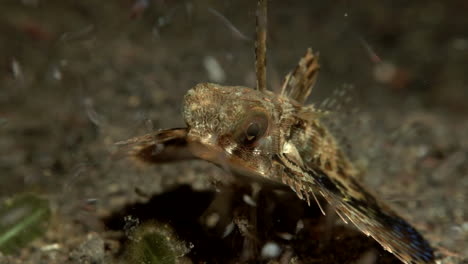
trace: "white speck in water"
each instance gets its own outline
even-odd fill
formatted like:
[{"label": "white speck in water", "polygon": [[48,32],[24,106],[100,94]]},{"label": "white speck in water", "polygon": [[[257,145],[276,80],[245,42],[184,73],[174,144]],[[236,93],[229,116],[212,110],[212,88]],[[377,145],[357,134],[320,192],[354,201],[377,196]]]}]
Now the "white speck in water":
[{"label": "white speck in water", "polygon": [[296,225],[296,234],[301,231],[304,227],[304,222],[302,220],[298,220],[297,224]]},{"label": "white speck in water", "polygon": [[208,78],[212,81],[217,83],[221,83],[225,81],[225,73],[218,61],[212,56],[206,56],[203,61],[204,66],[208,74]]},{"label": "white speck in water", "polygon": [[21,66],[18,61],[14,58],[13,58],[11,62],[11,70],[14,78],[17,79],[21,79],[23,76],[23,74]]},{"label": "white speck in water", "polygon": [[243,197],[243,201],[247,204],[253,207],[256,207],[257,204],[256,203],[252,198],[253,197],[244,194]]},{"label": "white speck in water", "polygon": [[230,234],[231,234],[234,229],[235,225],[234,226],[234,222],[232,222],[230,223],[226,226],[222,237],[224,238],[228,236]]},{"label": "white speck in water", "polygon": [[263,247],[261,251],[261,256],[264,258],[269,258],[267,259],[275,258],[279,256],[281,252],[281,250],[278,244],[273,242],[267,242]]},{"label": "white speck in water", "polygon": [[58,81],[60,81],[62,78],[62,74],[59,68],[58,67],[54,67],[52,70],[52,74],[53,78],[54,79]]}]

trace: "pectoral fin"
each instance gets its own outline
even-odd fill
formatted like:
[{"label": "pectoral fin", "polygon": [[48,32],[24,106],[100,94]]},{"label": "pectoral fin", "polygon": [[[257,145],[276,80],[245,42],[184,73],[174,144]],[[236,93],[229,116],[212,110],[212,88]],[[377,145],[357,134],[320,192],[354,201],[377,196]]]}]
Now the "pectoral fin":
[{"label": "pectoral fin", "polygon": [[393,254],[405,263],[434,263],[434,259],[433,250],[429,244],[414,228],[387,206],[379,201],[366,190],[352,177],[344,178],[337,177],[332,174],[328,174],[319,168],[310,169],[305,165],[301,165],[290,159],[285,155],[277,155],[274,159],[284,167],[284,172],[288,178],[287,183],[301,197],[304,195],[313,195],[313,192],[321,194],[335,209],[340,216],[342,216],[351,222],[363,233],[374,238],[385,249]]},{"label": "pectoral fin", "polygon": [[132,138],[128,140],[115,143],[118,145],[119,149],[118,153],[126,156],[130,156],[140,161],[147,163],[157,164],[160,163],[174,162],[183,160],[196,159],[196,158],[191,152],[188,146],[186,136],[187,138],[187,128],[174,128],[176,129],[161,130],[150,133],[143,136]]}]

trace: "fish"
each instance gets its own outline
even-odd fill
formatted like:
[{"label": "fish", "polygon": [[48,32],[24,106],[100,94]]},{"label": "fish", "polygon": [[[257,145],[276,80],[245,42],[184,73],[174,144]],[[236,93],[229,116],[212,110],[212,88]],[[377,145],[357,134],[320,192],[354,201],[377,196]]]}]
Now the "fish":
[{"label": "fish", "polygon": [[329,113],[311,104],[306,104],[316,82],[320,67],[318,60],[319,56],[309,48],[294,69],[286,75],[280,91],[275,92],[268,89],[266,76],[267,0],[259,0],[257,11],[257,30],[255,47],[257,84],[255,88],[239,86],[228,86],[212,83],[201,83],[188,90],[184,97],[183,116],[187,127],[160,130],[117,143],[128,148],[128,155],[138,160],[152,164],[174,162],[191,159],[198,159],[208,161],[244,179],[281,186],[289,186],[298,196],[309,204],[313,198],[325,215],[325,212],[319,202],[317,195],[323,197],[345,223],[352,223],[363,233],[377,241],[384,249],[390,252],[404,263],[435,263],[434,251],[431,246],[420,233],[386,204],[365,188],[359,181],[359,171],[342,149],[338,141],[322,120]]}]

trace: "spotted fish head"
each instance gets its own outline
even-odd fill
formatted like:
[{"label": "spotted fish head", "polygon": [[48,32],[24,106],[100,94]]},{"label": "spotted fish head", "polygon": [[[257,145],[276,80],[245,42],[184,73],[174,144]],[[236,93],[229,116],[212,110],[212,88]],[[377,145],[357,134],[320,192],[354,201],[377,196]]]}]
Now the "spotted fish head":
[{"label": "spotted fish head", "polygon": [[199,157],[235,171],[241,171],[240,174],[267,177],[271,176],[272,162],[272,155],[278,151],[276,147],[279,133],[279,128],[275,125],[279,118],[278,114],[271,110],[277,108],[276,98],[272,94],[264,93],[248,88],[237,86],[233,87],[207,83],[202,83],[189,90],[184,98],[184,116],[188,129],[187,140],[190,144],[192,152]]}]

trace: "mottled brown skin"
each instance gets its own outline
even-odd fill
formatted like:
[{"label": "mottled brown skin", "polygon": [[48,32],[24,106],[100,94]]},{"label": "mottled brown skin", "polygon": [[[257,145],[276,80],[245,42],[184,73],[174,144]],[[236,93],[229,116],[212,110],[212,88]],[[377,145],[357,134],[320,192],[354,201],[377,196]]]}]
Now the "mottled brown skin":
[{"label": "mottled brown skin", "polygon": [[[286,76],[281,92],[276,94],[266,89],[264,59],[266,54],[257,54],[257,77],[259,81],[255,90],[238,86],[225,86],[209,83],[202,83],[189,90],[184,98],[184,117],[187,127],[159,131],[120,143],[130,147],[130,155],[140,160],[152,163],[159,163],[193,158],[209,161],[235,174],[248,179],[279,185],[287,185],[302,199],[306,199],[309,204],[312,196],[318,204],[317,194],[323,196],[345,222],[351,222],[365,234],[372,237],[386,249],[405,263],[434,263],[433,250],[419,233],[392,210],[373,196],[356,180],[357,170],[341,150],[333,136],[320,120],[326,112],[317,109],[312,105],[304,105],[314,86],[319,68],[317,56],[309,49],[294,70]],[[266,41],[266,29],[257,31],[257,43]],[[260,1],[259,7],[266,16],[266,1]],[[264,53],[266,44],[264,42],[256,52]]]},{"label": "mottled brown skin", "polygon": [[[135,147],[132,155],[140,159],[154,163],[189,158],[196,158],[209,161],[236,174],[265,181],[287,184],[301,197],[308,201],[316,194],[322,195],[345,221],[353,222],[361,231],[377,240],[384,248],[393,253],[405,263],[433,263],[432,250],[426,241],[408,224],[387,206],[381,203],[357,182],[355,176],[357,171],[352,164],[340,150],[334,138],[320,122],[320,116],[325,114],[311,106],[303,107],[294,100],[268,92],[263,92],[243,87],[230,87],[207,83],[203,83],[196,86],[185,95],[184,113],[187,129],[165,130],[134,140]],[[249,140],[248,127],[257,123],[261,130],[255,138]],[[186,155],[174,154],[184,151],[191,153]]]}]

